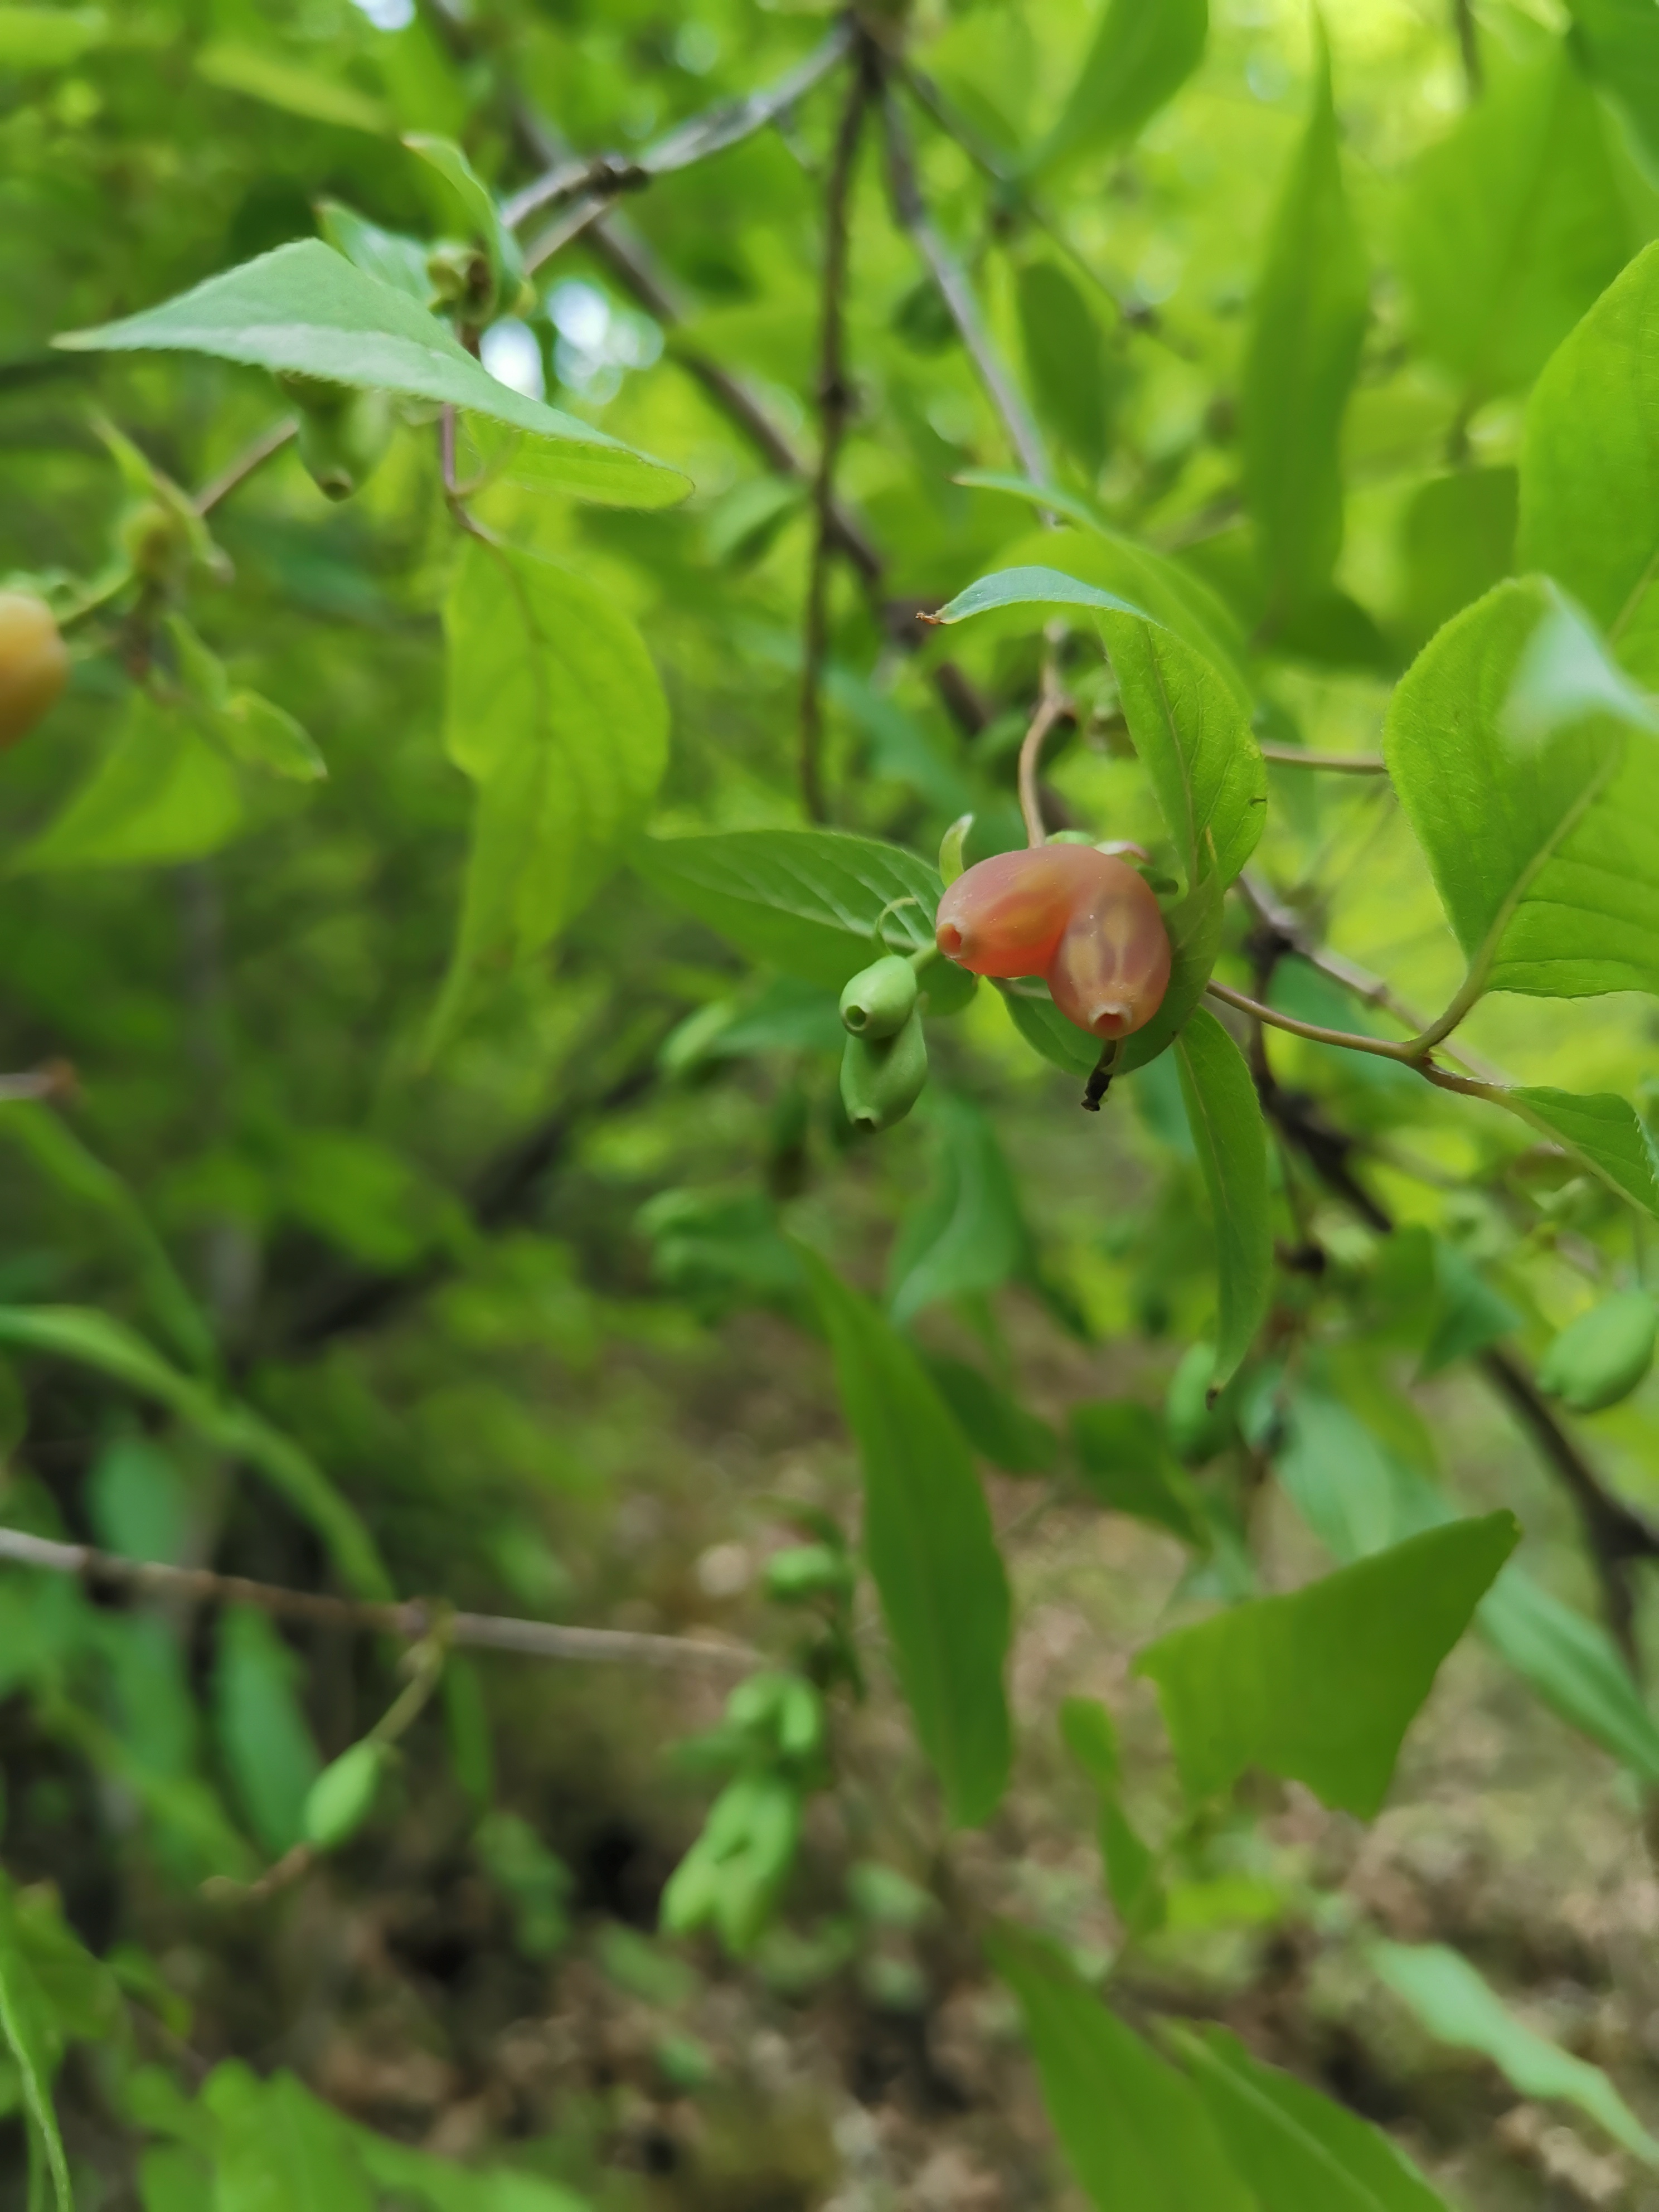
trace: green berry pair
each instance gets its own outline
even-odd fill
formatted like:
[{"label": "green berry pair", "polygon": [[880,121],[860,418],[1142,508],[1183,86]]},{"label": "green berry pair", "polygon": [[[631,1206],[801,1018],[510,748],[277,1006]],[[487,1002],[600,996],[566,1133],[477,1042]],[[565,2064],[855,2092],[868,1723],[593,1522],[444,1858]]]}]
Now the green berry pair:
[{"label": "green berry pair", "polygon": [[915,1104],[927,1080],[927,1058],[915,971],[908,959],[896,954],[885,956],[849,980],[841,996],[841,1017],[848,1034],[841,1069],[841,1095],[849,1121],[854,1128],[872,1134],[902,1121]]}]

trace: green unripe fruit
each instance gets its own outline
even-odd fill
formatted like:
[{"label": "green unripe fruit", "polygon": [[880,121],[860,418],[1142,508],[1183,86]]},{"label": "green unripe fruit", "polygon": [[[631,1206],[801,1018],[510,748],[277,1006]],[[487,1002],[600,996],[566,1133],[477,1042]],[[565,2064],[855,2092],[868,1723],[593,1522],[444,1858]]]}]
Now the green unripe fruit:
[{"label": "green unripe fruit", "polygon": [[1614,1295],[1567,1328],[1554,1340],[1540,1364],[1539,1387],[1578,1413],[1594,1413],[1615,1405],[1631,1395],[1649,1372],[1654,1359],[1659,1319],[1652,1300],[1644,1292],[1632,1291]]},{"label": "green unripe fruit", "polygon": [[135,507],[122,520],[119,533],[121,547],[137,575],[150,583],[171,586],[179,582],[188,569],[191,551],[190,528],[185,518],[160,500],[148,500]]},{"label": "green unripe fruit", "polygon": [[918,999],[918,984],[915,970],[904,956],[888,955],[854,976],[844,988],[840,1001],[841,1019],[849,1034],[875,1039],[893,1037],[912,1016]]},{"label": "green unripe fruit", "polygon": [[792,1547],[774,1555],[767,1563],[763,1577],[767,1594],[775,1601],[787,1603],[803,1602],[819,1596],[844,1595],[850,1589],[854,1578],[849,1561],[823,1543]]},{"label": "green unripe fruit", "polygon": [[319,1851],[329,1851],[342,1846],[362,1827],[372,1814],[390,1748],[379,1741],[368,1737],[353,1745],[322,1771],[310,1788],[303,1810],[302,1823],[306,1841]]},{"label": "green unripe fruit", "polygon": [[325,496],[336,502],[349,498],[368,481],[386,452],[392,433],[391,407],[386,394],[378,391],[350,392],[340,405],[301,411],[297,443],[301,461]]},{"label": "green unripe fruit", "polygon": [[43,718],[64,690],[69,671],[69,655],[50,607],[34,594],[15,591],[0,591],[0,750],[19,741]]},{"label": "green unripe fruit", "polygon": [[854,1128],[872,1133],[892,1126],[908,1115],[926,1085],[927,1072],[926,1043],[921,1018],[915,1012],[896,1036],[881,1041],[849,1034],[842,1057],[840,1086],[842,1103]]}]

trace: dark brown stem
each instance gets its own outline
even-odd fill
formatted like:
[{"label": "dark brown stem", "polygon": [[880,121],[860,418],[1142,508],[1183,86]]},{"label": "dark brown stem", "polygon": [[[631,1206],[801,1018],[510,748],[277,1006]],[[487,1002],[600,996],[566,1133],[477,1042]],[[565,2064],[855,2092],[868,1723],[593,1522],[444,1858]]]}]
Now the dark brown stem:
[{"label": "dark brown stem", "polygon": [[[674,364],[694,380],[775,471],[799,480],[809,477],[808,465],[761,397],[744,380],[694,346],[680,343],[672,352]],[[592,222],[587,231],[588,245],[635,301],[667,330],[688,320],[693,307],[638,234],[607,210]],[[885,562],[862,523],[844,501],[837,500],[833,509],[836,544],[860,576],[884,635],[908,653],[919,649],[915,604],[893,600],[884,590]],[[957,726],[970,737],[987,726],[992,711],[970,682],[953,663],[941,662],[930,672],[942,702]],[[546,167],[566,150],[544,116],[516,94],[510,104],[515,137],[526,157]],[[456,26],[447,24],[443,35],[459,52],[466,49]]]},{"label": "dark brown stem", "polygon": [[[1504,1347],[1491,1346],[1476,1356],[1480,1370],[1522,1425],[1575,1503],[1600,1589],[1604,1616],[1634,1675],[1639,1668],[1630,1568],[1635,1559],[1659,1557],[1659,1527],[1609,1492],[1519,1359]],[[1251,1064],[1265,1115],[1336,1195],[1379,1236],[1394,1233],[1394,1218],[1356,1176],[1353,1169],[1354,1140],[1325,1121],[1313,1101],[1278,1084],[1267,1058],[1265,1028],[1253,1024]],[[1270,987],[1273,968],[1286,948],[1267,939],[1255,945],[1257,989],[1264,994]]]},{"label": "dark brown stem", "polygon": [[998,353],[966,275],[936,231],[923,196],[908,129],[895,88],[889,82],[884,88],[883,112],[891,193],[896,217],[921,254],[1026,475],[1039,484],[1049,481],[1049,464],[1045,445],[1033,416]]},{"label": "dark brown stem", "polygon": [[514,227],[544,208],[568,207],[571,214],[531,246],[526,261],[532,270],[599,218],[616,195],[644,188],[654,179],[708,159],[775,123],[844,59],[858,35],[850,16],[837,24],[813,53],[775,84],[719,106],[678,126],[635,157],[604,153],[590,158],[567,157],[554,161],[539,177],[506,200],[501,212]]},{"label": "dark brown stem", "polygon": [[823,765],[823,678],[829,642],[829,587],[836,533],[835,475],[854,404],[845,356],[845,296],[848,270],[848,206],[866,112],[876,82],[874,50],[862,42],[838,130],[825,188],[823,268],[822,276],[818,389],[821,429],[819,457],[813,483],[813,507],[817,525],[805,608],[800,712],[800,780],[803,806],[811,822],[827,819]]}]

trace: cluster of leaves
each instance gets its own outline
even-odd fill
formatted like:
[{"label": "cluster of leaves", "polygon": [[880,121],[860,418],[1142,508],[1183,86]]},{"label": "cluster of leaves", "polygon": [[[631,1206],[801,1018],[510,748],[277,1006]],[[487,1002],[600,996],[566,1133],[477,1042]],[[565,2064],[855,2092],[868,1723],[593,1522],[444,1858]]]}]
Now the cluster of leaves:
[{"label": "cluster of leaves", "polygon": [[[532,1364],[550,1341],[574,1370],[608,1311],[648,1288],[617,1265],[606,1176],[634,1200],[659,1299],[717,1322],[745,1304],[827,1341],[862,1499],[805,1518],[769,1593],[800,1631],[785,1663],[751,1675],[698,1757],[727,1776],[663,1897],[668,1933],[747,1956],[771,1928],[872,1669],[856,1593],[866,1572],[945,1830],[993,1820],[1010,1786],[1013,1604],[979,1460],[1173,1537],[1206,1609],[1158,1635],[1135,1670],[1155,1686],[1187,1816],[1155,1847],[1133,1817],[1105,1709],[1068,1705],[1066,1742],[1093,1784],[1105,1884],[1132,1975],[1206,1817],[1264,1773],[1367,1820],[1443,1662],[1474,1626],[1544,1703],[1649,1788],[1659,1734],[1632,1668],[1632,1562],[1659,1547],[1596,1454],[1640,1455],[1654,1344],[1643,1224],[1659,1215],[1659,1164],[1638,1092],[1645,1015],[1659,990],[1659,462],[1644,336],[1659,312],[1659,27],[1586,0],[1568,34],[1462,10],[1468,76],[1448,121],[1455,27],[1211,25],[1204,0],[1109,0],[1081,39],[1071,9],[856,9],[805,28],[729,0],[688,12],[0,8],[7,183],[5,585],[43,599],[74,643],[65,706],[5,762],[5,1678],[32,1739],[116,1787],[174,1885],[281,1893],[386,1814],[404,1740],[444,1718],[468,1850],[510,1905],[520,1950],[544,1958],[564,1942],[568,1877],[535,1828],[497,1800],[482,1681],[441,1615],[382,1609],[410,1588],[549,1601],[520,1492],[556,1447]],[[1231,2039],[1166,2020],[1142,2035],[1073,1958],[1004,1921],[986,1955],[1018,1999],[1058,2136],[1102,2206],[1430,2206],[1441,2200],[1382,2136]],[[234,2060],[187,2094],[123,2045],[129,2008],[169,2000],[136,1953],[100,1964],[33,1887],[0,1899],[0,2020],[37,2182],[72,2197],[51,2079],[71,2042],[116,2051],[146,2205],[569,2199],[553,2184],[405,2151]],[[1039,694],[1064,692],[1046,806],[1102,839],[1132,839],[1158,890],[1174,963],[1154,1019],[1103,1060],[1037,982],[994,988],[927,957],[945,872],[1023,842],[1014,752]],[[244,1604],[218,1615],[205,1672],[175,1618],[94,1604],[52,1548],[94,1534],[127,1562],[328,1579],[364,1628],[410,1626],[407,1680],[377,1720],[325,1730],[280,1632]],[[1465,1365],[1518,1411],[1583,1516],[1605,1629],[1512,1561],[1525,1486],[1468,1510],[1405,1387]],[[1437,1947],[1360,1947],[1431,2033],[1659,2157],[1609,2081],[1528,2033],[1469,1966]],[[848,980],[884,951],[913,956],[933,1079],[914,1125],[878,1141],[850,1122],[834,1073]],[[1004,1310],[1021,1294],[1084,1343],[1138,1328],[1152,1346],[1141,1392],[1067,1407],[1063,1434],[1024,1404]],[[1144,1146],[1156,1194],[1115,1225],[1031,1137],[1110,1078],[1091,1160]],[[1264,1593],[1252,1553],[1269,1477],[1332,1571]],[[580,1140],[595,1200],[538,1212],[545,1172]],[[418,1309],[413,1357],[318,1345]],[[823,238],[846,185],[849,281]],[[469,1474],[495,1486],[487,1517],[459,1499]]]}]

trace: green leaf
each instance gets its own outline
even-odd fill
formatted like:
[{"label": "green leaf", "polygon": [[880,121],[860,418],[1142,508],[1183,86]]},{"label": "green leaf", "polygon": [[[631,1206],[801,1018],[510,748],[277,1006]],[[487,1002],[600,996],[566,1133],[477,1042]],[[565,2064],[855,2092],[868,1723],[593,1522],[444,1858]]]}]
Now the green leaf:
[{"label": "green leaf", "polygon": [[208,1322],[131,1188],[82,1143],[64,1115],[38,1101],[0,1101],[0,1134],[20,1142],[35,1163],[68,1196],[99,1210],[112,1231],[130,1249],[147,1303],[155,1319],[171,1340],[174,1348],[197,1370],[211,1373],[217,1363],[217,1352]]},{"label": "green leaf", "polygon": [[1620,1651],[1606,1631],[1542,1589],[1516,1565],[1506,1568],[1480,1607],[1476,1621],[1485,1640],[1552,1711],[1648,1783],[1659,1783],[1659,1730]]},{"label": "green leaf", "polygon": [[1413,495],[1403,518],[1400,542],[1405,583],[1398,626],[1409,649],[1417,652],[1442,624],[1510,574],[1514,565],[1519,491],[1518,472],[1512,467],[1468,468],[1426,480]]},{"label": "green leaf", "polygon": [[360,2126],[352,2125],[350,2133],[363,2166],[379,2188],[398,2198],[410,2197],[437,2212],[590,2212],[588,2201],[548,2180],[520,2169],[467,2170]]},{"label": "green leaf", "polygon": [[10,863],[18,873],[178,863],[203,857],[228,843],[244,828],[244,805],[235,769],[183,714],[163,708],[144,691],[132,692],[112,745],[52,819]]},{"label": "green leaf", "polygon": [[444,1034],[479,967],[527,957],[546,945],[587,902],[616,866],[653,798],[668,758],[668,708],[648,652],[634,623],[590,582],[529,554],[466,540],[445,611],[448,655],[446,743],[451,759],[481,786],[456,956],[433,1025],[431,1044]]},{"label": "green leaf", "polygon": [[1134,137],[1151,117],[1173,97],[1200,63],[1208,33],[1208,0],[1105,0],[1097,30],[1061,114],[1030,165],[1034,173],[1054,170],[1075,156],[1101,153]]},{"label": "green leaf", "polygon": [[1087,2196],[1101,2212],[1256,2212],[1252,2197],[1234,2172],[1201,2103],[1190,2084],[1107,2009],[1051,1946],[1004,1923],[993,1930],[987,1943],[992,1962],[1019,2002],[1049,2118]]},{"label": "green leaf", "polygon": [[1522,454],[1517,556],[1519,566],[1553,574],[1605,631],[1623,663],[1651,683],[1659,674],[1659,371],[1648,336],[1659,307],[1659,243],[1648,246],[1613,282],[1551,356],[1528,403]]},{"label": "green leaf", "polygon": [[1255,2191],[1258,2203],[1276,2212],[1448,2212],[1444,2203],[1382,2132],[1286,2073],[1256,2062],[1234,2036],[1218,2027],[1195,2032],[1174,2025],[1165,2030],[1165,2039],[1185,2063],[1219,2137],[1240,2176]]},{"label": "green leaf", "polygon": [[320,1762],[297,1694],[299,1663],[265,1614],[250,1607],[232,1607],[220,1615],[214,1682],[214,1712],[220,1757],[234,1784],[238,1801],[262,1847],[272,1859],[279,1857],[301,1839],[306,1799],[319,1771]]},{"label": "green leaf", "polygon": [[372,1736],[356,1741],[318,1773],[308,1790],[301,1811],[301,1829],[305,1840],[319,1851],[331,1851],[348,1843],[372,1815],[390,1755],[390,1746]]},{"label": "green leaf", "polygon": [[[652,886],[727,939],[749,957],[836,992],[874,957],[873,927],[884,908],[893,907],[883,927],[887,942],[896,951],[932,946],[933,918],[943,886],[934,867],[902,848],[871,838],[823,830],[763,830],[640,840],[629,854],[632,865]],[[951,1012],[972,994],[974,978],[940,962],[930,965],[923,980],[931,1012]]]},{"label": "green leaf", "polygon": [[238,2062],[218,2067],[202,2089],[202,2100],[220,2124],[214,2205],[219,2212],[374,2212],[374,2200],[347,2123],[284,2072],[262,2083]]},{"label": "green leaf", "polygon": [[32,2138],[44,2152],[59,2212],[73,2212],[74,2199],[64,2146],[51,2096],[50,2025],[46,2000],[22,1945],[16,1895],[9,1877],[0,1872],[0,2034],[20,2076]]},{"label": "green leaf", "polygon": [[1409,1946],[1382,1942],[1370,1948],[1369,1959],[1381,1978],[1438,2041],[1473,2051],[1490,2058],[1522,2096],[1568,2102],[1597,2123],[1613,2140],[1650,2167],[1659,2167],[1659,2142],[1642,2126],[1601,2069],[1571,2055],[1515,2018],[1473,1965],[1456,1952],[1443,1945]]},{"label": "green leaf", "polygon": [[1205,872],[1216,872],[1223,887],[1233,881],[1259,842],[1267,815],[1267,769],[1244,709],[1211,663],[1173,632],[1148,620],[1104,613],[1099,624],[1135,748],[1152,782],[1161,811],[1182,860],[1189,891]]},{"label": "green leaf", "polygon": [[1513,1515],[1503,1512],[1426,1531],[1287,1595],[1255,1600],[1164,1638],[1139,1655],[1135,1669],[1156,1682],[1185,1789],[1194,1800],[1221,1793],[1252,1765],[1303,1782],[1328,1805],[1370,1819],[1382,1805],[1407,1729],[1520,1534]]},{"label": "green leaf", "polygon": [[681,473],[499,383],[471,356],[445,325],[420,308],[410,296],[359,269],[318,240],[287,245],[212,279],[159,307],[97,328],[61,335],[53,343],[72,350],[184,349],[270,369],[295,371],[359,388],[377,388],[464,408],[559,445],[561,458],[546,464],[567,492],[602,501],[648,507],[672,504],[690,488]]},{"label": "green leaf", "polygon": [[1097,474],[1105,456],[1108,427],[1108,371],[1101,326],[1073,280],[1054,262],[1042,260],[1025,264],[1018,272],[1017,295],[1024,356],[1030,386],[1041,412],[1091,477]]},{"label": "green leaf", "polygon": [[68,8],[0,4],[0,69],[21,71],[55,69],[71,64],[108,37],[109,23],[106,10],[99,7]]},{"label": "green leaf", "polygon": [[891,1319],[902,1328],[933,1302],[994,1291],[1030,1267],[1030,1239],[1021,1212],[1018,1189],[989,1117],[969,1100],[943,1090],[935,1096],[931,1118],[938,1138],[934,1183],[921,1202],[906,1216],[894,1243],[889,1266],[889,1303]]},{"label": "green leaf", "polygon": [[956,1420],[978,1455],[1005,1471],[1019,1476],[1052,1473],[1059,1457],[1060,1442],[1054,1430],[974,1366],[952,1357],[924,1350],[923,1358],[928,1372]]},{"label": "green leaf", "polygon": [[216,726],[222,741],[239,761],[290,781],[310,781],[327,776],[324,758],[304,727],[282,707],[256,693],[244,691],[233,694]]},{"label": "green leaf", "polygon": [[1647,0],[1567,0],[1577,34],[1577,46],[1592,78],[1626,110],[1650,161],[1659,157],[1659,22]]},{"label": "green leaf", "polygon": [[[1079,529],[1039,529],[1004,549],[1002,574],[1036,568],[1060,573],[1127,604],[1170,631],[1213,665],[1248,712],[1253,699],[1247,641],[1228,605],[1195,574],[1178,561],[1109,527],[1082,502],[1028,484],[1020,478],[965,471],[956,481],[1016,492],[1042,508],[1069,515]],[[945,623],[958,619],[947,606],[939,619]],[[1016,598],[1006,604],[1015,607],[1030,601]]]},{"label": "green leaf", "polygon": [[982,614],[1013,606],[1061,607],[1066,605],[1144,617],[1144,611],[1111,590],[1085,581],[1047,565],[1024,565],[1000,569],[970,584],[938,611],[933,622],[947,626]]},{"label": "green leaf", "polygon": [[1484,988],[1569,998],[1632,988],[1659,989],[1659,747],[1605,712],[1593,713],[1539,740],[1522,734],[1510,716],[1517,675],[1539,629],[1559,611],[1559,594],[1543,579],[1505,582],[1444,627],[1396,688],[1385,723],[1383,755],[1470,968],[1455,1004],[1467,1006]]},{"label": "green leaf", "polygon": [[[1641,1777],[1659,1779],[1659,1731],[1616,1647],[1605,1631],[1550,1595],[1513,1562],[1504,1568],[1478,1607],[1477,1626],[1484,1639],[1528,1684],[1546,1705]],[[1297,1391],[1274,1462],[1279,1480],[1303,1519],[1338,1560],[1350,1562],[1455,1518],[1454,1507],[1427,1476],[1397,1460],[1348,1407],[1317,1391]]]},{"label": "green leaf", "polygon": [[1421,343],[1461,381],[1465,412],[1490,396],[1525,386],[1575,321],[1614,277],[1634,241],[1608,146],[1602,112],[1564,43],[1532,59],[1495,67],[1484,96],[1472,105],[1449,136],[1419,158],[1410,175],[1398,225],[1397,255]]},{"label": "green leaf", "polygon": [[491,193],[475,173],[464,151],[450,140],[426,134],[410,134],[404,138],[404,146],[442,176],[464,217],[470,234],[484,250],[490,265],[497,309],[510,309],[524,274],[523,256],[515,235],[502,220]]},{"label": "green leaf", "polygon": [[210,84],[246,95],[279,110],[313,120],[377,136],[385,136],[392,125],[388,107],[347,83],[295,64],[266,47],[238,39],[216,39],[198,51],[193,63],[198,74]]},{"label": "green leaf", "polygon": [[863,1460],[866,1498],[865,1546],[894,1650],[895,1665],[923,1746],[940,1778],[950,1816],[957,1825],[977,1825],[990,1817],[1006,1785],[1011,1754],[1010,1726],[1003,1678],[1010,1633],[1007,1579],[967,1444],[915,1351],[866,1303],[850,1291],[817,1255],[802,1247],[803,1257],[831,1345],[843,1407]]},{"label": "green leaf", "polygon": [[1530,1086],[1502,1092],[1502,1103],[1564,1148],[1608,1188],[1647,1213],[1659,1217],[1659,1160],[1646,1125],[1632,1105],[1604,1090],[1582,1096],[1573,1091],[1546,1091]]},{"label": "green leaf", "polygon": [[1096,1699],[1073,1697],[1061,1700],[1060,1735],[1069,1753],[1095,1788],[1100,1801],[1097,1837],[1107,1891],[1127,1934],[1134,1937],[1163,1923],[1167,1905],[1156,1859],[1123,1813],[1119,1800],[1121,1777],[1115,1730],[1107,1709]]},{"label": "green leaf", "polygon": [[428,249],[419,239],[385,230],[343,203],[325,198],[316,204],[319,229],[328,246],[368,275],[406,295],[424,310],[431,304],[432,287],[427,267]]},{"label": "green leaf", "polygon": [[1536,1382],[1545,1395],[1557,1395],[1574,1412],[1586,1415],[1620,1403],[1641,1384],[1653,1365],[1659,1322],[1652,1298],[1643,1290],[1616,1291],[1573,1322],[1556,1336],[1539,1363]]},{"label": "green leaf", "polygon": [[1084,1487],[1099,1504],[1161,1528],[1190,1547],[1207,1549],[1208,1535],[1194,1487],[1166,1448],[1163,1424],[1153,1409],[1132,1400],[1079,1402],[1070,1410],[1071,1435]]},{"label": "green leaf", "polygon": [[93,1368],[167,1407],[211,1444],[253,1465],[322,1539],[346,1582],[363,1596],[390,1599],[392,1589],[374,1540],[360,1516],[301,1449],[244,1404],[220,1400],[206,1388],[171,1367],[135,1332],[97,1310],[67,1306],[0,1307],[0,1343]]},{"label": "green leaf", "polygon": [[1522,1327],[1522,1316],[1512,1305],[1486,1283],[1467,1258],[1455,1248],[1437,1238],[1432,1244],[1432,1289],[1427,1309],[1428,1330],[1418,1370],[1419,1379],[1427,1379]]},{"label": "green leaf", "polygon": [[1328,46],[1322,20],[1315,15],[1319,34],[1313,111],[1276,210],[1252,310],[1243,366],[1241,403],[1245,502],[1255,526],[1269,627],[1276,629],[1306,609],[1330,584],[1344,534],[1340,435],[1369,317],[1369,273],[1363,245],[1344,189]]},{"label": "green leaf", "polygon": [[1229,1033],[1206,1008],[1195,1009],[1175,1043],[1182,1096],[1213,1214],[1218,1277],[1218,1316],[1212,1389],[1224,1384],[1240,1366],[1266,1314],[1271,1288],[1273,1257],[1265,1124],[1249,1070]]}]

